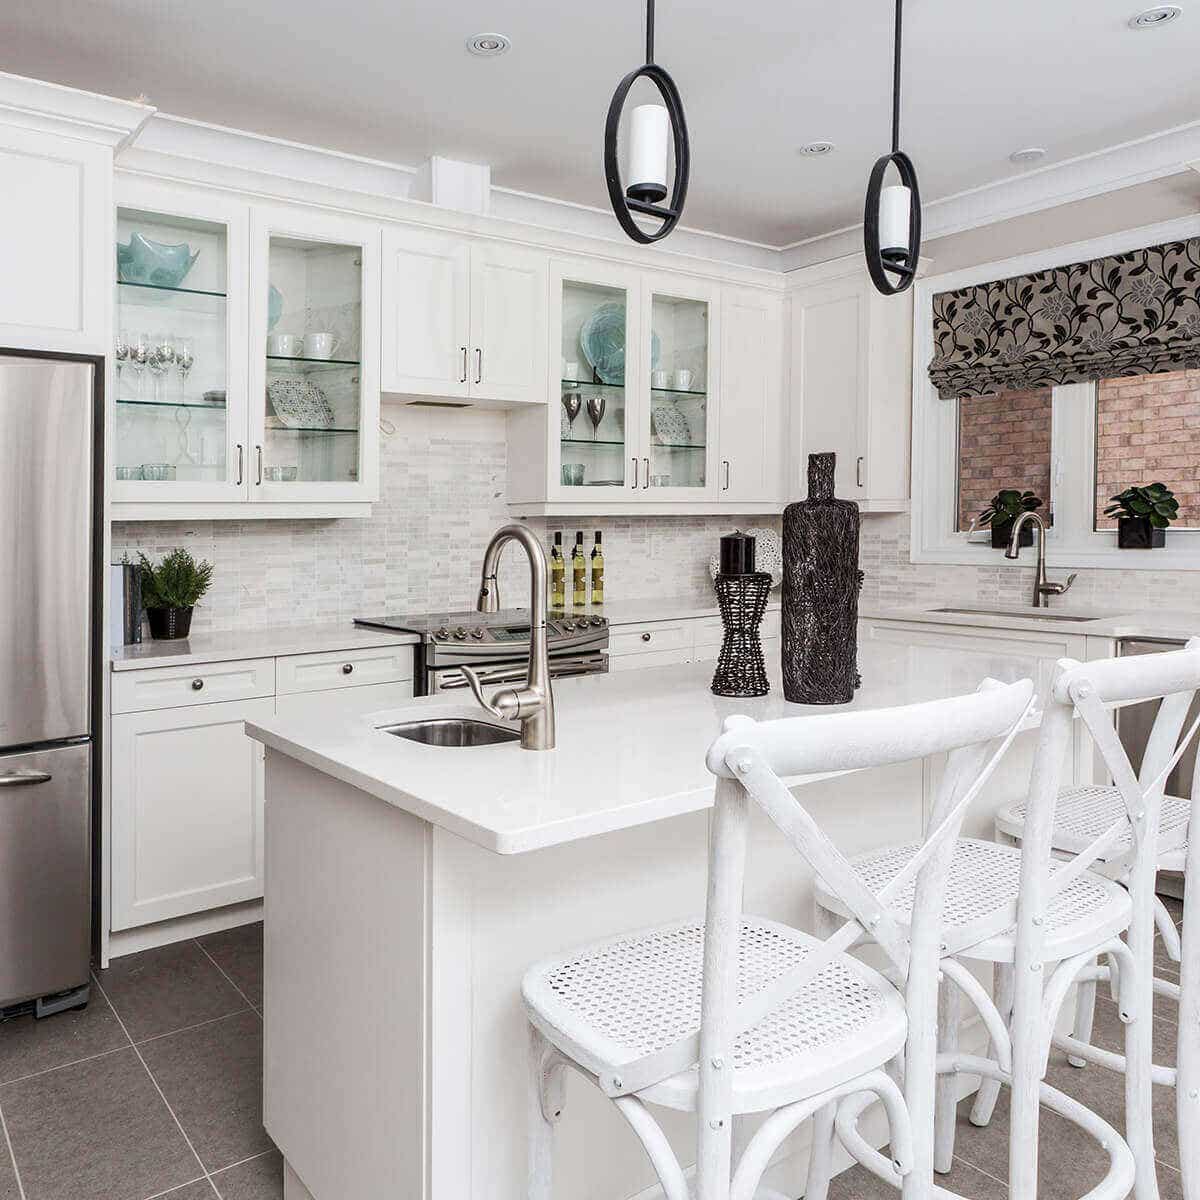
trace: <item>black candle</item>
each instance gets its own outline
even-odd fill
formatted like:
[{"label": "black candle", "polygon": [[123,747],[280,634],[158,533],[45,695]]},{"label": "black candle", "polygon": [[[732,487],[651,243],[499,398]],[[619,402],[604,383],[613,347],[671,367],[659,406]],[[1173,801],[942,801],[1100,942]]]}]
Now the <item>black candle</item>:
[{"label": "black candle", "polygon": [[739,531],[720,537],[720,573],[727,575],[741,575],[754,573],[755,567],[755,538]]}]

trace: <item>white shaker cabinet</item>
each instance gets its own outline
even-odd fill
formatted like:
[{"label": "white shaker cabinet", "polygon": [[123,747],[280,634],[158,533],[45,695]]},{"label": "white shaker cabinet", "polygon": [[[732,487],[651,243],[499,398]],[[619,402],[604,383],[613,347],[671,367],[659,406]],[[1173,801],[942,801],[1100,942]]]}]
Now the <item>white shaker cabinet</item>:
[{"label": "white shaker cabinet", "polygon": [[791,368],[790,375],[791,462],[786,485],[788,495],[806,496],[808,454],[833,451],[837,456],[835,488],[838,497],[857,501],[864,511],[906,511],[909,488],[912,292],[888,298],[877,293],[857,256],[804,269],[789,275]]},{"label": "white shaker cabinet", "polygon": [[383,308],[383,386],[384,392],[510,405],[545,402],[548,260],[544,253],[526,248],[416,229],[388,228],[384,233]]},{"label": "white shaker cabinet", "polygon": [[763,501],[774,506],[782,497],[784,452],[782,392],[783,388],[783,297],[756,289],[724,288],[721,294],[721,339],[722,385],[717,417],[719,427],[718,502]]}]

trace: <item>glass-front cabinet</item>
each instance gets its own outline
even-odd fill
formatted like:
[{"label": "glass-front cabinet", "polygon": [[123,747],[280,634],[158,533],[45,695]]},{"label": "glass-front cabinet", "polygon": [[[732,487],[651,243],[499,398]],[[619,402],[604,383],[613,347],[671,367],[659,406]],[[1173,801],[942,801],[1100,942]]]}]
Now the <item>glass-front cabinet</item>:
[{"label": "glass-front cabinet", "polygon": [[234,515],[262,504],[261,515],[296,513],[321,516],[314,506],[374,500],[377,488],[379,376],[378,363],[380,228],[372,223],[294,207],[258,207],[191,189],[124,179],[118,195],[115,293],[113,495],[115,516],[154,516],[156,505],[176,505],[173,515]]},{"label": "glass-front cabinet", "polygon": [[252,499],[309,501],[364,498],[363,472],[376,455],[378,428],[379,228],[373,224],[291,208],[255,211],[252,304],[252,394],[260,401],[253,407],[252,461],[249,466]]},{"label": "glass-front cabinet", "polygon": [[116,214],[116,260],[112,388],[114,392],[113,498],[117,502],[174,501],[238,501],[245,491],[238,477],[238,442],[246,442],[245,288],[236,285],[246,277],[248,218],[246,206],[146,185],[126,190]]},{"label": "glass-front cabinet", "polygon": [[552,326],[560,339],[551,351],[558,360],[557,404],[549,415],[558,457],[551,455],[549,494],[565,501],[594,499],[593,488],[622,489],[619,496],[610,492],[602,500],[625,503],[706,498],[715,493],[709,433],[713,296],[702,283],[632,271],[606,273],[590,263],[578,270],[560,263],[552,275]]}]

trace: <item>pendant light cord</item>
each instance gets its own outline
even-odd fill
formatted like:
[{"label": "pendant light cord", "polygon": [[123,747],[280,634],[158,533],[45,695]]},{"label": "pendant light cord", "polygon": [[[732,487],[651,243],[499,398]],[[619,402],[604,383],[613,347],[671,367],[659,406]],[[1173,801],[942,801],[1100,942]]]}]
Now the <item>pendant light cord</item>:
[{"label": "pendant light cord", "polygon": [[[896,0],[895,18],[893,86],[892,152],[897,153],[900,148],[899,132],[900,122],[901,55],[902,35],[902,0]],[[653,6],[653,0],[648,0],[649,4]]]},{"label": "pendant light cord", "polygon": [[647,0],[646,31],[646,64],[651,65],[654,60],[654,40],[655,18],[655,0]]}]

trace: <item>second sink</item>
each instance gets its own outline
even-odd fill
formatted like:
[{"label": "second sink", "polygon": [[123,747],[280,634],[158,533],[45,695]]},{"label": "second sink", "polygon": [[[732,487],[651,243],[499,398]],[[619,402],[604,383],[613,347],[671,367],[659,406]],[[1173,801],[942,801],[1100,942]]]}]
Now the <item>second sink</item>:
[{"label": "second sink", "polygon": [[520,735],[518,730],[505,728],[483,721],[466,718],[436,718],[379,727],[380,731],[411,741],[431,746],[451,748],[465,748],[487,746],[519,741]]},{"label": "second sink", "polygon": [[1027,611],[1021,611],[1009,609],[993,609],[966,607],[945,607],[928,610],[937,613],[964,615],[976,615],[1022,619],[1074,622],[1087,622],[1103,619],[1099,616],[1090,616],[1056,613],[1042,609],[1031,609]]}]

